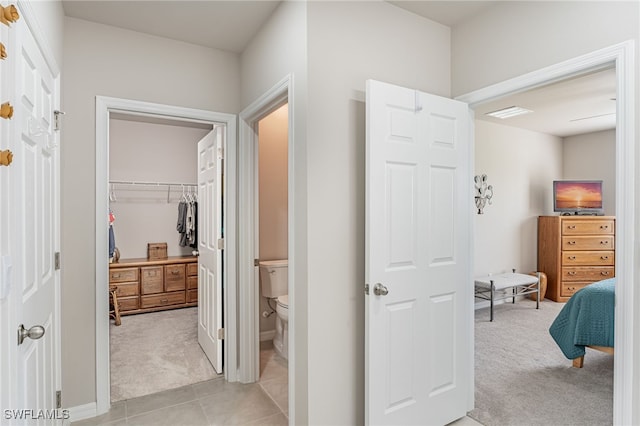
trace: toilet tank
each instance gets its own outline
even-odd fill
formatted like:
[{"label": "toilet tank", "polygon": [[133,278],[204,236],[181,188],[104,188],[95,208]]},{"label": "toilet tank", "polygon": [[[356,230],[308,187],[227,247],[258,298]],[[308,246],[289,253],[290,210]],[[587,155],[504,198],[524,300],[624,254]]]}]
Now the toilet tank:
[{"label": "toilet tank", "polygon": [[288,261],[286,260],[259,261],[260,275],[260,279],[262,294],[264,297],[273,298],[289,294],[288,293]]}]

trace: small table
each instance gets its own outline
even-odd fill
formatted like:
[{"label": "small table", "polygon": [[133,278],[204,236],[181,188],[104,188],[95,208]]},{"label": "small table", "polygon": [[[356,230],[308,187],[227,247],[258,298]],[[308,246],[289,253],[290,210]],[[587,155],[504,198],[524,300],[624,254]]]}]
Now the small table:
[{"label": "small table", "polygon": [[[536,309],[539,309],[540,295],[540,272],[536,276],[525,274],[516,273],[514,269],[512,273],[493,274],[476,278],[474,283],[475,287],[475,297],[490,301],[490,321],[493,321],[493,315],[494,301],[512,298],[512,303],[515,303],[516,296],[536,293]],[[512,289],[511,295],[506,293],[496,296],[496,291],[507,290]]]}]

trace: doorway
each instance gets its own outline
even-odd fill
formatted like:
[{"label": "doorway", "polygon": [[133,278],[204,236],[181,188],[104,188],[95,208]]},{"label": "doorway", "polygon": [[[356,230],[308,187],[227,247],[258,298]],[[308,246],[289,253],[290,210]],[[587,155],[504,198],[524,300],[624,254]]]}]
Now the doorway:
[{"label": "doorway", "polygon": [[620,284],[616,288],[615,337],[613,415],[613,424],[622,424],[631,422],[632,407],[631,394],[632,376],[628,372],[632,370],[631,345],[632,341],[630,333],[625,333],[625,327],[631,324],[634,309],[631,295],[633,282],[633,260],[634,184],[634,136],[632,114],[634,102],[633,93],[631,89],[633,76],[633,42],[625,42],[566,61],[459,97],[457,99],[468,103],[472,109],[488,101],[578,75],[613,66],[616,70],[616,84],[617,88],[616,107],[617,114],[616,131],[616,170],[615,174],[616,188],[616,276]]},{"label": "doorway", "polygon": [[199,315],[198,298],[199,264],[197,235],[203,233],[203,228],[197,224],[197,212],[207,206],[198,197],[198,166],[197,143],[219,125],[113,112],[109,122],[109,183],[110,239],[115,256],[109,258],[109,287],[115,291],[120,317],[112,321],[110,328],[110,382],[112,403],[215,378],[221,371],[212,365],[198,342]]},{"label": "doorway", "polygon": [[[105,223],[99,220],[108,209],[109,191],[109,119],[114,114],[124,114],[166,119],[224,127],[225,131],[225,144],[220,146],[220,152],[224,152],[229,160],[235,157],[235,144],[226,142],[235,140],[235,116],[227,114],[113,98],[97,97],[96,106],[96,223]],[[96,381],[97,397],[96,415],[101,415],[109,410],[111,398],[110,379],[108,290],[109,264],[104,260],[108,258],[108,228],[103,229],[96,229],[96,357],[97,377]],[[235,183],[235,178],[228,175],[223,184],[226,201],[221,217],[233,218],[235,214],[235,196],[231,189]],[[224,256],[224,270],[230,272],[223,277],[225,281],[232,280],[235,267],[235,256]],[[223,224],[228,235],[233,236],[235,229],[235,221],[226,219]],[[227,315],[232,316],[233,307],[224,310],[226,325],[233,321],[233,317],[227,321]],[[235,243],[234,238],[229,238],[226,245],[227,249],[233,248]],[[230,289],[224,295],[225,299],[234,289]],[[225,369],[225,379],[229,376]],[[227,353],[227,346],[223,349]],[[227,342],[235,340],[231,338]]]}]

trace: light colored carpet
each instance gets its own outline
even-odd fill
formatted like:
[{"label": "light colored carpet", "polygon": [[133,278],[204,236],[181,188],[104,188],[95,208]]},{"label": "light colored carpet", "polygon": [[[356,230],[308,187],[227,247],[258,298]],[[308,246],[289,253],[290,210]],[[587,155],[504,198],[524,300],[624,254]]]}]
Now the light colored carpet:
[{"label": "light colored carpet", "polygon": [[179,387],[211,379],[218,376],[197,342],[197,308],[185,308],[166,311],[127,316],[122,317],[122,326],[110,325],[110,339],[111,397],[112,402],[128,399]]},{"label": "light colored carpet", "polygon": [[494,311],[494,322],[490,322],[488,309],[475,311],[475,409],[468,415],[486,426],[569,425],[611,425],[613,412],[613,356],[588,349],[583,369],[573,368],[571,360],[566,359],[548,332],[548,328],[564,305],[547,300],[541,302],[539,311],[535,309],[535,303],[529,299],[497,306]]}]

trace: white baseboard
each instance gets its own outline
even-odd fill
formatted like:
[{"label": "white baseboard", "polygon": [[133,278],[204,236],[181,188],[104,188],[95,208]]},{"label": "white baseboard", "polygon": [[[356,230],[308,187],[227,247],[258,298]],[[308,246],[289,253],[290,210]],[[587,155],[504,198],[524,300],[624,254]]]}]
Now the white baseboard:
[{"label": "white baseboard", "polygon": [[274,339],[276,333],[275,330],[269,330],[265,331],[261,331],[260,334],[260,341],[266,341],[273,340],[273,337]]},{"label": "white baseboard", "polygon": [[96,402],[86,404],[69,408],[70,418],[64,421],[64,426],[68,426],[71,422],[75,422],[81,420],[91,418],[97,416],[97,406]]}]

